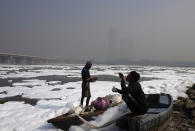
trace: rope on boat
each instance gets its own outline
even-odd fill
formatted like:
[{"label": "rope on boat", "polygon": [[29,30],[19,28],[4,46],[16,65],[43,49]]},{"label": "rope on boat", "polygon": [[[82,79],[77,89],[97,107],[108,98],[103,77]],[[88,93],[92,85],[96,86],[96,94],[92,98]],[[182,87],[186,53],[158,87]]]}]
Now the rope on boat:
[{"label": "rope on boat", "polygon": [[129,112],[127,113],[126,113],[123,115],[115,119],[105,123],[103,125],[97,126],[91,123],[83,118],[78,114],[76,114],[79,119],[85,124],[89,127],[93,129],[96,129],[103,128],[110,125],[119,120],[125,117],[125,116],[130,114],[130,112]]}]

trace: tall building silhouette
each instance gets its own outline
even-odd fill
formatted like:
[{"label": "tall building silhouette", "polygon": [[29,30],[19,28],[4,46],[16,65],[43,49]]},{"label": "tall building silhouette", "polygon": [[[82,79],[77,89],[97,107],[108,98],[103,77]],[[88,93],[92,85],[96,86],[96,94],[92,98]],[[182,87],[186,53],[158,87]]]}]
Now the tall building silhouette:
[{"label": "tall building silhouette", "polygon": [[134,53],[134,46],[131,40],[130,40],[126,38],[125,39],[121,39],[120,42],[120,59],[125,60],[134,60],[135,59],[134,56],[135,58]]},{"label": "tall building silhouette", "polygon": [[112,28],[111,27],[108,31],[108,44],[107,57],[108,61],[113,61],[118,60],[119,56],[119,47],[117,35],[116,30],[115,30]]}]

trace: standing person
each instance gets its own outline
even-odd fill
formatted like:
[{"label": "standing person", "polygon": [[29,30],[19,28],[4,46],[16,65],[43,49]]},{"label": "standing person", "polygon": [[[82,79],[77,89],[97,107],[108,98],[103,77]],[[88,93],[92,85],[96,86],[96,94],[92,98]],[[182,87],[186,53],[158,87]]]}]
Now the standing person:
[{"label": "standing person", "polygon": [[97,79],[97,77],[91,77],[90,74],[89,70],[90,70],[92,66],[92,62],[91,61],[87,61],[85,66],[82,70],[81,74],[82,78],[82,90],[81,103],[80,103],[82,107],[83,105],[84,96],[85,97],[87,97],[86,102],[86,106],[90,105],[89,104],[89,101],[91,96],[90,87],[90,82],[95,82]]},{"label": "standing person", "polygon": [[129,83],[128,87],[126,87],[124,75],[121,73],[119,73],[119,77],[121,78],[121,90],[114,87],[112,89],[113,92],[117,92],[121,94],[122,94],[122,98],[125,102],[126,104],[133,114],[138,115],[140,115],[146,113],[148,109],[148,107],[144,93],[139,82],[138,81],[140,78],[140,74],[135,71],[133,71],[129,73],[126,78],[126,82],[127,80]]}]

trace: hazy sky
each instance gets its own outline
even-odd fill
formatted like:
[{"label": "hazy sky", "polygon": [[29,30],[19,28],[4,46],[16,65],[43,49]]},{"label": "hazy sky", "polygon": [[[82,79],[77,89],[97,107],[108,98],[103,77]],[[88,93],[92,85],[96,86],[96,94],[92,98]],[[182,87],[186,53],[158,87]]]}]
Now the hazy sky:
[{"label": "hazy sky", "polygon": [[82,59],[107,60],[119,59],[140,60],[155,60],[178,61],[195,61],[195,0],[0,0],[0,52],[7,52],[55,58]]}]

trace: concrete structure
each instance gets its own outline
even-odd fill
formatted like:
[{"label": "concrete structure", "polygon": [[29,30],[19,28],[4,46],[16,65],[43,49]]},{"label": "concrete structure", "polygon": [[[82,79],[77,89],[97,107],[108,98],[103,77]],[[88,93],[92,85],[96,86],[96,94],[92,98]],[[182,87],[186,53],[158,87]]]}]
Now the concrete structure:
[{"label": "concrete structure", "polygon": [[8,53],[0,53],[0,64],[13,64],[20,65],[20,64],[24,65],[28,64],[26,65],[30,64],[28,65],[33,64],[48,64],[60,62],[59,60],[55,59],[48,58],[36,56],[23,55]]}]

